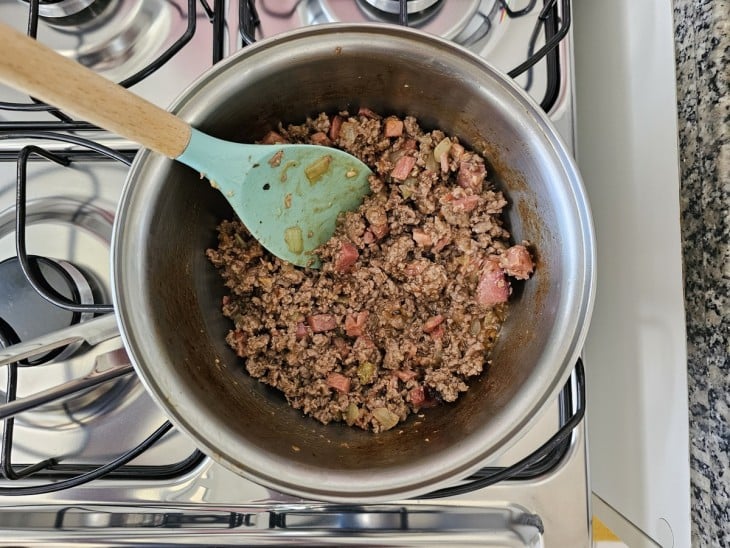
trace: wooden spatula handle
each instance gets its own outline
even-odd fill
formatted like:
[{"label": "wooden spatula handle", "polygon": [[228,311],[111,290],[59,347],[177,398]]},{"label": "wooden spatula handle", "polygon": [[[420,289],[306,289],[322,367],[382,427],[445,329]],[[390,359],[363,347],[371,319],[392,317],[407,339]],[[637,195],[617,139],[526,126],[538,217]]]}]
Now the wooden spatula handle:
[{"label": "wooden spatula handle", "polygon": [[176,158],[184,151],[190,138],[190,127],[187,123],[159,107],[143,99],[70,59],[59,54],[38,42],[0,22],[0,81],[77,117],[106,129],[171,158]]}]

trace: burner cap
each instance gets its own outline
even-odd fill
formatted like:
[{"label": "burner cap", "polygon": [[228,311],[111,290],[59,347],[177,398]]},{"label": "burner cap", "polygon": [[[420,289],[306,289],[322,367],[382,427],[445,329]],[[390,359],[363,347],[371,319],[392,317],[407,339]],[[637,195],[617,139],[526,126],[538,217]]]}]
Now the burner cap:
[{"label": "burner cap", "polygon": [[[457,9],[446,8],[446,0],[407,0],[408,22],[409,26],[421,29],[432,34],[459,42],[459,37],[466,32],[470,37],[479,25],[484,23],[486,16],[479,13],[487,14],[490,7],[497,4],[497,0],[459,0]],[[339,0],[313,0],[302,4],[309,6],[308,11],[304,10],[307,20],[318,23],[341,22],[384,22],[399,25],[400,2],[396,0],[351,0],[346,2]]]},{"label": "burner cap", "polygon": [[[399,23],[400,4],[399,0],[357,0],[358,5],[371,19],[394,23]],[[407,12],[409,16],[408,23],[413,26],[421,26],[430,19],[439,11],[443,4],[443,0],[407,0]]]},{"label": "burner cap", "polygon": [[[400,14],[400,0],[363,0],[368,4],[374,8],[386,13],[393,14]],[[406,0],[408,14],[413,14],[425,11],[436,4],[441,4],[443,0]]]},{"label": "burner cap", "polygon": [[[38,294],[28,282],[22,271],[17,256],[0,262],[0,316],[4,328],[10,331],[7,335],[15,343],[32,339],[58,330],[86,319],[91,315],[70,312],[51,304]],[[30,265],[37,275],[37,279],[46,281],[46,287],[74,302],[84,304],[92,304],[94,299],[92,289],[84,275],[71,264],[43,257],[28,256]],[[77,344],[54,350],[47,354],[28,361],[27,365],[35,365],[66,357],[78,348]]]}]

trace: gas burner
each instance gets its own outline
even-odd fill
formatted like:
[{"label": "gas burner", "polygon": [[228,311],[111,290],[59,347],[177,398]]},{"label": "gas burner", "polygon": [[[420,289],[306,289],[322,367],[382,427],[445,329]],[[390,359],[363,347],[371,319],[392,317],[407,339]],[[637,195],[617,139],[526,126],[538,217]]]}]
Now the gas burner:
[{"label": "gas burner", "polygon": [[[59,256],[64,260],[57,259],[53,262],[63,265],[65,275],[71,277],[77,285],[81,283],[89,287],[95,302],[107,302],[110,283],[108,260],[114,216],[113,206],[95,199],[44,197],[28,200],[26,206],[26,240],[30,254],[46,257]],[[14,240],[15,232],[15,207],[0,211],[0,259],[16,260]],[[80,302],[85,305],[89,299],[84,293]],[[42,176],[40,171],[35,176]]]},{"label": "gas burner", "polygon": [[[0,321],[7,337],[17,342],[26,341],[58,330],[76,323],[90,319],[91,315],[71,312],[60,308],[50,303],[35,290],[23,272],[20,261],[16,256],[0,262]],[[90,281],[80,270],[68,262],[44,257],[28,256],[28,265],[35,278],[46,290],[79,304],[94,304],[94,293]],[[56,350],[30,361],[25,365],[37,365],[67,358],[81,346],[77,343]]]},{"label": "gas burner", "polygon": [[[26,277],[17,256],[0,262],[0,327],[6,339],[12,342],[21,342],[52,333],[67,326],[92,319],[93,314],[69,312],[50,303],[38,294]],[[19,419],[18,425],[33,428],[49,428],[67,431],[80,428],[112,407],[121,405],[124,398],[139,391],[134,378],[121,378],[98,385],[33,409]],[[129,362],[126,353],[120,348],[101,353],[95,360],[89,360],[81,351],[83,343],[77,342],[19,364],[24,367],[21,389],[51,382],[51,386],[89,373],[89,368],[101,370],[106,367]],[[44,288],[78,304],[93,304],[101,292],[95,280],[67,261],[37,256],[28,256],[28,264],[33,275]],[[0,392],[0,402],[6,399],[6,386]],[[32,392],[40,391],[36,387]]]},{"label": "gas burner", "polygon": [[[122,163],[76,161],[69,168],[50,163],[34,163],[30,165],[28,191],[33,197],[26,202],[26,240],[29,253],[38,256],[63,258],[53,262],[73,265],[85,278],[97,303],[109,303],[111,291],[109,256],[116,202],[128,168]],[[61,456],[68,465],[97,466],[117,457],[138,442],[143,433],[155,431],[166,419],[133,374],[117,378],[23,412],[15,417],[15,432],[13,444],[14,461],[18,466],[35,463],[51,456]],[[71,381],[129,363],[129,359],[118,337],[91,347],[84,344],[67,358],[42,365],[18,368],[17,399],[49,390]],[[168,466],[191,454],[195,447],[186,437],[176,433],[167,435],[151,449],[135,460],[135,464],[147,466]],[[15,205],[0,211],[0,260],[15,261]],[[4,401],[8,384],[4,374],[0,374],[0,402]],[[0,177],[0,197],[16,185],[14,175],[5,188]],[[58,179],[65,176],[63,194],[59,195]],[[128,432],[123,426],[120,436],[120,424],[133,426]]]},{"label": "gas burner", "polygon": [[[109,277],[107,261],[114,213],[86,200],[43,198],[28,201],[26,207],[26,239],[30,255],[28,260],[35,279],[46,289],[76,303],[87,305],[108,301],[108,281]],[[15,233],[15,207],[0,212],[0,259],[5,259],[0,264],[0,319],[16,341],[25,341],[91,318],[93,314],[67,311],[52,304],[38,294],[26,278],[15,255],[14,237]],[[66,359],[78,349],[80,345],[72,345],[28,363],[33,365]]]},{"label": "gas burner", "polygon": [[[489,14],[493,13],[497,0],[464,0],[459,3],[458,9],[444,9],[444,0],[408,0],[409,25],[433,34],[462,43],[469,41],[477,33],[480,39],[486,36],[490,26],[484,23]],[[310,23],[343,22],[376,22],[399,23],[399,4],[398,0],[326,0],[317,0],[313,2],[304,2],[309,15],[304,19]]]},{"label": "gas burner", "polygon": [[[357,4],[373,19],[393,23],[399,23],[400,4],[399,0],[357,0]],[[429,20],[445,4],[444,0],[407,0],[407,9],[409,25],[419,27]]]},{"label": "gas burner", "polygon": [[[116,81],[124,80],[143,68],[171,44],[176,26],[181,25],[184,29],[187,14],[181,13],[177,5],[165,0],[61,0],[56,2],[45,2],[39,5],[39,21],[37,38],[47,46]],[[18,9],[28,11],[27,0],[23,0]],[[2,6],[0,12],[10,11],[10,7]]]},{"label": "gas burner", "polygon": [[[38,9],[39,16],[50,25],[63,26],[82,26],[92,22],[100,25],[103,21],[113,10],[108,9],[115,0],[41,0]],[[27,3],[29,0],[21,0]]]},{"label": "gas burner", "polygon": [[[26,218],[26,236],[29,248],[40,254],[49,255],[55,252],[70,259],[51,259],[46,256],[30,255],[28,259],[37,279],[45,280],[44,286],[68,300],[87,305],[107,302],[109,298],[109,274],[107,270],[114,210],[96,200],[53,197],[27,201]],[[92,312],[74,313],[52,305],[40,296],[27,281],[16,255],[0,261],[0,329],[13,342],[26,341],[93,318]],[[85,425],[109,414],[109,408],[124,409],[125,403],[139,399],[144,391],[134,377],[121,377],[35,408],[18,416],[16,422],[19,428],[59,431],[59,435],[82,439]],[[78,342],[22,364],[22,376],[19,380],[19,397],[29,395],[115,365],[128,362],[128,357],[118,341],[111,340],[101,344],[93,352]],[[0,212],[0,252],[10,246],[14,232],[15,207]],[[0,402],[5,398],[5,380],[0,377]],[[33,181],[43,184],[42,178]]]}]

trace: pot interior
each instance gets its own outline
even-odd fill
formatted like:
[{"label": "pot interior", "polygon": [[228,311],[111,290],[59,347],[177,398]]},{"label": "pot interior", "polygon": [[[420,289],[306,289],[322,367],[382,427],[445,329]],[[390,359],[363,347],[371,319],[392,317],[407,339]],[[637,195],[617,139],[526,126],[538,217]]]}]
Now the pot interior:
[{"label": "pot interior", "polygon": [[232,324],[220,312],[221,299],[226,292],[218,273],[205,258],[205,249],[216,245],[216,224],[234,215],[223,197],[188,168],[143,152],[135,165],[118,219],[115,274],[124,335],[144,382],[178,425],[195,437],[205,451],[238,472],[276,488],[318,498],[385,498],[421,491],[467,473],[506,447],[543,404],[554,396],[573,365],[585,303],[585,283],[588,260],[580,185],[562,148],[531,102],[504,82],[502,76],[460,50],[414,33],[368,28],[364,30],[312,30],[259,45],[222,64],[187,91],[174,109],[197,127],[217,137],[252,142],[282,122],[300,123],[308,116],[367,107],[379,113],[416,116],[425,129],[439,128],[487,156],[491,180],[508,197],[507,223],[515,242],[528,239],[537,258],[536,272],[528,282],[516,282],[507,318],[487,371],[456,402],[427,410],[379,436],[338,424],[323,425],[289,407],[281,394],[249,377],[242,362],[223,340]]}]

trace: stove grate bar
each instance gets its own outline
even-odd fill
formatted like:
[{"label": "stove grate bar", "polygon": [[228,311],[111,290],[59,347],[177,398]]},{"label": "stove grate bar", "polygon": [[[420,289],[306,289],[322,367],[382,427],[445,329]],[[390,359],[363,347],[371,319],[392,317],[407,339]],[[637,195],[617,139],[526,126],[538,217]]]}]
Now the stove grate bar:
[{"label": "stove grate bar", "polygon": [[536,4],[537,0],[530,0],[527,6],[521,9],[516,10],[512,10],[509,5],[508,0],[499,0],[500,5],[505,12],[508,17],[513,18],[518,18],[526,15],[530,13],[534,8]]},{"label": "stove grate bar", "polygon": [[[30,145],[23,148],[18,155],[17,166],[16,199],[16,228],[15,232],[17,257],[21,268],[28,282],[38,294],[50,303],[58,307],[72,312],[101,314],[114,311],[113,304],[82,304],[71,301],[52,290],[45,280],[39,278],[43,275],[31,268],[26,246],[26,215],[27,163],[31,154],[36,154],[65,167],[69,166],[71,162],[68,158],[52,153],[34,145]],[[96,151],[109,157],[123,161],[117,153],[99,145],[95,145]]]},{"label": "stove grate bar", "polygon": [[[562,24],[556,33],[548,38],[546,42],[539,50],[535,52],[525,61],[507,73],[511,78],[515,78],[525,72],[532,67],[550,52],[555,49],[562,40],[567,36],[571,22],[571,17],[570,0],[561,0],[561,14],[560,21]],[[550,12],[555,6],[558,0],[547,0],[535,25],[540,25],[547,21],[550,17]]]},{"label": "stove grate bar", "polygon": [[[173,427],[170,422],[166,421],[138,446],[130,450],[111,462],[92,470],[73,477],[55,482],[43,484],[18,487],[0,487],[0,496],[24,496],[51,493],[79,486],[104,476],[128,463],[147,450],[165,435]],[[38,464],[36,467],[51,468],[56,464],[55,458]]]},{"label": "stove grate bar", "polygon": [[[586,404],[585,393],[585,373],[582,359],[579,358],[574,369],[577,403],[572,415],[562,425],[554,435],[535,451],[516,463],[508,467],[496,470],[484,469],[463,484],[438,490],[418,497],[428,499],[456,496],[485,488],[499,482],[511,479],[518,479],[526,472],[530,473],[530,477],[536,477],[534,466],[543,472],[550,470],[560,462],[569,449],[574,429],[580,424],[584,417]],[[550,467],[546,469],[543,461],[551,462]],[[570,378],[563,392],[570,387],[571,382]]]}]

